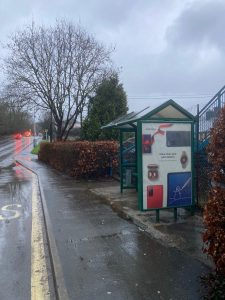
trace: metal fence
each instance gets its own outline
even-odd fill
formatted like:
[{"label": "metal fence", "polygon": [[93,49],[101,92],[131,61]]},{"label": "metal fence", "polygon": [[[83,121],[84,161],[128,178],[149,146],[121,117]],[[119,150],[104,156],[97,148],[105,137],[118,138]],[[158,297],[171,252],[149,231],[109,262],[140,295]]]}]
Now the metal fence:
[{"label": "metal fence", "polygon": [[205,107],[204,107],[198,112],[199,140],[199,144],[200,146],[202,142],[209,137],[209,134],[210,130],[214,125],[215,120],[219,117],[218,116],[220,110],[225,104],[225,85],[208,103]]},{"label": "metal fence", "polygon": [[220,110],[225,104],[225,85],[208,103],[208,104],[199,111],[197,115],[197,129],[196,127],[197,135],[197,148],[196,155],[197,191],[197,205],[202,209],[207,201],[208,193],[211,185],[210,183],[209,174],[211,170],[211,167],[208,161],[207,155],[206,148],[209,142],[210,134],[210,130],[214,125],[218,117]]}]

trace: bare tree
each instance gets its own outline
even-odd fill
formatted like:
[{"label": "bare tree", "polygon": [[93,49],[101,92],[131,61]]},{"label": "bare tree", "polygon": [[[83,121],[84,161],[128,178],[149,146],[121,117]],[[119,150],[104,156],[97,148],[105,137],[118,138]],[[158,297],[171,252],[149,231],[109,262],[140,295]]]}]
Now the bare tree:
[{"label": "bare tree", "polygon": [[27,111],[29,112],[32,106],[30,99],[27,94],[23,93],[23,90],[18,86],[15,84],[11,83],[4,86],[3,85],[3,89],[0,93],[1,96],[4,101],[8,103],[10,107],[13,107],[16,111],[16,109],[20,111]]},{"label": "bare tree", "polygon": [[111,59],[110,61],[111,50],[98,43],[95,38],[87,33],[81,26],[68,23],[64,21],[60,21],[53,27],[37,26],[33,24],[18,32],[12,37],[7,47],[10,53],[5,61],[5,69],[7,73],[10,86],[10,92],[19,97],[20,101],[27,101],[34,104],[43,109],[50,110],[57,128],[57,140],[67,139],[68,135],[88,101],[89,97],[95,90],[106,74],[110,69]]},{"label": "bare tree", "polygon": [[9,134],[25,130],[27,130],[32,127],[31,126],[32,122],[30,113],[19,106],[15,106],[12,102],[8,101],[8,99],[4,99],[0,98],[0,135]]}]

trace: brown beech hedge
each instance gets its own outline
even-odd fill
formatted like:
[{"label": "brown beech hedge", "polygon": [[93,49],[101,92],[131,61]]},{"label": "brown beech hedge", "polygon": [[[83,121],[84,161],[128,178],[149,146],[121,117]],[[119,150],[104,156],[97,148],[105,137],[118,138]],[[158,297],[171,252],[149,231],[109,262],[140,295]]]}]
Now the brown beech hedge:
[{"label": "brown beech hedge", "polygon": [[203,238],[205,245],[204,249],[206,253],[212,257],[216,267],[216,271],[225,276],[225,108],[223,108],[217,122],[214,127],[211,131],[210,139],[210,143],[207,150],[208,154],[209,161],[212,166],[212,170],[209,175],[212,183],[212,187],[210,192],[208,201],[204,211],[204,221],[206,229]]},{"label": "brown beech hedge", "polygon": [[38,156],[39,160],[43,161],[58,170],[76,178],[86,178],[103,176],[107,175],[110,165],[114,168],[118,166],[118,152],[119,146],[116,141],[98,141],[94,142],[84,141],[68,141],[64,142],[44,143],[42,142]]}]

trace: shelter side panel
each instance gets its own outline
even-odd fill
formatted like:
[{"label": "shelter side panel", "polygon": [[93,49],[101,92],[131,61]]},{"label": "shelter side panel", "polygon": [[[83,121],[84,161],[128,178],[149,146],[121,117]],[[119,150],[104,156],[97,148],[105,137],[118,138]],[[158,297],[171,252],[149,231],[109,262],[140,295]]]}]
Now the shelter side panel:
[{"label": "shelter side panel", "polygon": [[192,180],[191,141],[191,124],[187,123],[155,123],[142,123],[142,159],[143,181],[143,209],[147,209],[171,207],[175,207],[188,206],[192,204]]}]

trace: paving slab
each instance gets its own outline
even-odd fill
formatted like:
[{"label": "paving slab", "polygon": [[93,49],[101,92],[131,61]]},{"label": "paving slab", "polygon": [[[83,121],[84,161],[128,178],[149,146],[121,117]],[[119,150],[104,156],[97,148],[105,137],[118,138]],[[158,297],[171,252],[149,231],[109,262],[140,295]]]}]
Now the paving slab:
[{"label": "paving slab", "polygon": [[104,187],[92,188],[91,192],[99,196],[124,218],[129,219],[138,226],[142,230],[146,231],[163,244],[171,247],[175,247],[196,258],[212,268],[213,264],[211,260],[202,250],[203,244],[202,236],[204,229],[202,214],[198,212],[197,214],[192,215],[190,211],[182,208],[177,208],[177,220],[174,220],[174,214],[173,209],[165,209],[160,211],[160,221],[156,222],[156,210],[143,212],[138,210],[138,196],[136,190],[126,190],[121,193],[119,182],[113,182],[113,185],[106,182]]},{"label": "paving slab", "polygon": [[[210,270],[207,260],[200,257],[197,247],[191,238],[193,249],[188,249],[184,235],[184,228],[180,226],[180,233],[171,226],[178,224],[187,224],[191,215],[182,210],[178,212],[178,220],[175,224],[172,212],[163,212],[161,222],[155,223],[155,212],[140,212],[137,208],[137,194],[133,190],[125,191],[121,196],[118,181],[110,179],[98,180],[87,180],[79,181],[65,175],[38,161],[35,156],[21,155],[18,160],[37,173],[42,187],[46,204],[46,210],[52,225],[50,230],[61,268],[61,278],[56,274],[56,283],[64,281],[64,286],[68,296],[60,299],[105,299],[111,297],[119,299],[200,299],[200,288],[199,276]],[[194,237],[200,236],[200,232],[193,230],[190,218],[190,230]],[[201,223],[201,217],[197,218]],[[195,228],[201,228],[200,224]],[[62,290],[63,284],[58,291]]]}]

